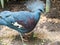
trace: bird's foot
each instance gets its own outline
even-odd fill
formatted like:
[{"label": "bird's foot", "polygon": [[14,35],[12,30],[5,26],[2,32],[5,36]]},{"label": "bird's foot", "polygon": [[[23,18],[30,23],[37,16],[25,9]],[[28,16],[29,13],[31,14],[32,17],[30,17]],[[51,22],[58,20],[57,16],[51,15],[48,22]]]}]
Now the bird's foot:
[{"label": "bird's foot", "polygon": [[23,35],[24,42],[25,41],[30,41],[33,34],[32,33],[32,32],[28,33],[27,35],[27,33]]}]

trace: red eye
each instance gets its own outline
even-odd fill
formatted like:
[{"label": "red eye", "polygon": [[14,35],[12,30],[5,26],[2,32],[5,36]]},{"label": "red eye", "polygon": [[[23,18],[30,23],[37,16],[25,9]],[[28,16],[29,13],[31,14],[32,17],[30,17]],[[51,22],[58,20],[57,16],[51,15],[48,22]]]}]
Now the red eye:
[{"label": "red eye", "polygon": [[40,9],[37,10],[41,10],[39,11],[44,12]]}]

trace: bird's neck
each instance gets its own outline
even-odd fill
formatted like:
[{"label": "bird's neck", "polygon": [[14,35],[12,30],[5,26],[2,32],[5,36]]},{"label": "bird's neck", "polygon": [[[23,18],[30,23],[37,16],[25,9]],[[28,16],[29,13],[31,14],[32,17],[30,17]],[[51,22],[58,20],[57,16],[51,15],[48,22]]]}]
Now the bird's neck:
[{"label": "bird's neck", "polygon": [[36,10],[35,12],[34,10],[34,15],[36,20],[39,20],[41,13],[41,11],[40,10]]}]

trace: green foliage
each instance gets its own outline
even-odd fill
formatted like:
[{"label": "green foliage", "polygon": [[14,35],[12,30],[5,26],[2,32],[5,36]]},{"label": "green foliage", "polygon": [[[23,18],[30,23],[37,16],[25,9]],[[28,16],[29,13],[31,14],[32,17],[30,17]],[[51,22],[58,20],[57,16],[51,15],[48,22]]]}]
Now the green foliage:
[{"label": "green foliage", "polygon": [[4,7],[5,1],[8,2],[10,0],[0,0],[0,4],[2,5],[0,5],[3,9]]},{"label": "green foliage", "polygon": [[50,0],[46,0],[46,12],[49,12],[50,10]]},{"label": "green foliage", "polygon": [[0,2],[3,9],[4,7],[4,0],[0,0]]}]

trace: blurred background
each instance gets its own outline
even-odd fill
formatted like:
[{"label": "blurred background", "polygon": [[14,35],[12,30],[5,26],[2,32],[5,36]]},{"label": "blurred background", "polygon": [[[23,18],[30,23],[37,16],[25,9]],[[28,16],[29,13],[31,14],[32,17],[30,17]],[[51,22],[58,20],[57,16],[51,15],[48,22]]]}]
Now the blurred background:
[{"label": "blurred background", "polygon": [[[45,0],[40,0],[44,2],[46,6],[44,14],[41,15],[41,18],[36,26],[34,30],[34,33],[33,38],[30,39],[29,37],[29,41],[25,41],[24,45],[60,45],[60,0],[47,0],[49,1]],[[14,30],[9,28],[10,27],[2,26],[1,24],[0,29],[0,45],[22,45],[22,44],[19,33],[18,32]],[[25,3],[29,1],[34,1],[32,0],[0,0],[0,12],[5,11],[3,10],[16,11],[28,11],[28,10],[25,5]],[[49,3],[48,4],[48,2],[49,2]],[[48,6],[48,7],[47,8],[47,6]]]}]

